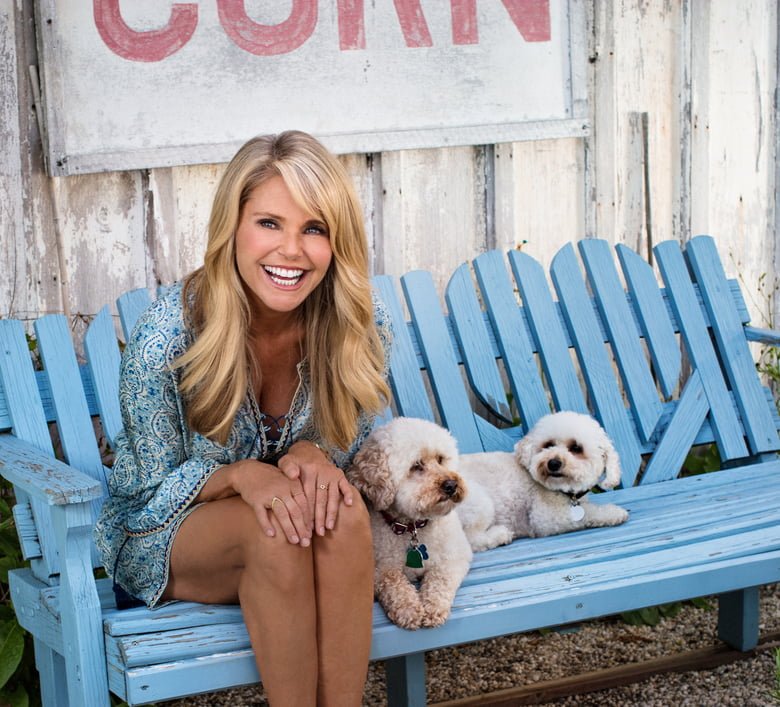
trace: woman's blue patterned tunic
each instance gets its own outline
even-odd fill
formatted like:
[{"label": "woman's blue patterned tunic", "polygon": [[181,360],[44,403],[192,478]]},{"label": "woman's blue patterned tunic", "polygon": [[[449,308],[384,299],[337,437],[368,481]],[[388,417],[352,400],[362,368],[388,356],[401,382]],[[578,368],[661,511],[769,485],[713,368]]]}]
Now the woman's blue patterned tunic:
[{"label": "woman's blue patterned tunic", "polygon": [[[237,413],[226,445],[222,446],[187,428],[179,387],[180,373],[170,365],[191,345],[192,335],[183,323],[182,288],[178,283],[150,306],[138,321],[123,353],[120,378],[120,404],[124,428],[116,440],[116,457],[109,483],[109,496],[103,506],[95,527],[95,539],[106,570],[122,588],[151,607],[156,605],[166,585],[173,537],[184,518],[197,506],[190,505],[212,473],[222,466],[247,458],[273,461],[295,441],[305,439],[320,443],[314,425],[308,365],[305,360],[298,366],[299,382],[278,447],[258,427],[257,416],[252,413],[253,398],[250,390]],[[341,469],[347,465],[373,425],[374,417],[363,413],[359,422],[358,436],[349,450],[330,450],[335,462]],[[389,320],[382,305],[375,300],[375,316],[388,361],[391,336]]]}]

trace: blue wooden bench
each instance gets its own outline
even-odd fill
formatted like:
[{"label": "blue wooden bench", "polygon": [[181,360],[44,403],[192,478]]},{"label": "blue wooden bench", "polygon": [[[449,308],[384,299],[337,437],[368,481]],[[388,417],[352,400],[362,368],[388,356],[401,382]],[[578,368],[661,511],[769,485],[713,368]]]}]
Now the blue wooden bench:
[{"label": "blue wooden bench", "polygon": [[[777,411],[755,368],[748,341],[780,344],[778,333],[751,328],[738,284],[726,278],[712,238],[698,236],[683,251],[676,242],[663,242],[653,250],[664,284],[660,288],[649,264],[625,246],[616,248],[622,279],[608,243],[590,239],[562,248],[551,265],[552,290],[542,267],[527,254],[488,252],[456,269],[445,292],[446,315],[429,273],[412,272],[400,279],[409,319],[394,281],[381,275],[374,283],[394,317],[395,341],[391,365],[394,413],[439,420],[457,436],[462,453],[511,448],[527,426],[554,408],[593,412],[610,433],[622,457],[623,488],[596,497],[626,506],[632,515],[625,525],[538,539],[525,539],[475,556],[473,567],[456,597],[451,618],[441,627],[410,632],[395,627],[375,606],[372,658],[386,661],[389,704],[425,704],[425,651],[467,642],[563,624],[701,595],[719,595],[719,634],[724,641],[744,651],[757,644],[759,586],[780,581],[780,471]],[[239,607],[176,603],[152,612],[142,608],[116,611],[108,580],[93,578],[96,561],[90,533],[109,471],[102,464],[94,427],[98,418],[109,444],[120,428],[117,400],[119,352],[112,319],[106,308],[93,320],[83,342],[83,363],[76,357],[66,319],[52,314],[34,323],[42,370],[34,370],[21,322],[0,320],[0,472],[15,485],[17,504],[14,512],[28,568],[9,573],[13,601],[20,623],[34,635],[44,705],[107,705],[109,690],[133,705],[252,683],[259,679]],[[724,467],[716,473],[677,478],[691,447],[716,443]],[[118,303],[125,332],[149,300],[145,291],[127,294]],[[55,460],[50,429],[56,424],[63,462]],[[510,409],[507,391],[518,408]]]}]

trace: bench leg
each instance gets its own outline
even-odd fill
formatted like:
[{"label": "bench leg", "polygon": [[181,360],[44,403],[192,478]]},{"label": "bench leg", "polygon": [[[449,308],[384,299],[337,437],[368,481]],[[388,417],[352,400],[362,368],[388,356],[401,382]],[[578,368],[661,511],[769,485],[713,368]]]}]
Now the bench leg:
[{"label": "bench leg", "polygon": [[43,707],[68,707],[69,703],[65,665],[64,658],[39,640],[34,638],[35,658],[36,667],[39,674],[41,701]]},{"label": "bench leg", "polygon": [[759,628],[759,586],[719,595],[718,637],[734,648],[741,651],[747,651],[755,648],[758,642]]},{"label": "bench leg", "polygon": [[425,653],[417,653],[386,660],[385,665],[388,703],[388,707],[424,707],[426,703],[425,662]]},{"label": "bench leg", "polygon": [[73,707],[110,707],[107,678],[101,608],[92,572],[90,548],[92,527],[91,508],[88,503],[76,503],[65,506],[54,506],[52,514],[61,567],[60,582],[60,604],[63,644],[63,655],[67,658],[66,667],[69,701]]}]

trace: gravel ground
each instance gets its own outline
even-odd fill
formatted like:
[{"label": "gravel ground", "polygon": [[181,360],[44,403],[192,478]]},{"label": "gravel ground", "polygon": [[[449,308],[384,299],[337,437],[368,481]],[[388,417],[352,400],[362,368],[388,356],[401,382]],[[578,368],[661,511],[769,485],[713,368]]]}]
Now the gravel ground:
[{"label": "gravel ground", "polygon": [[[572,632],[532,633],[513,636],[431,652],[427,657],[428,697],[430,702],[453,700],[703,648],[718,646],[716,602],[713,598],[708,610],[686,604],[674,618],[667,618],[655,627],[629,625],[616,617],[585,624]],[[647,707],[689,706],[694,707],[779,707],[769,694],[775,688],[774,651],[764,650],[754,657],[710,670],[658,675],[633,685],[559,699],[549,705],[624,707],[632,705]],[[200,696],[172,703],[177,707],[259,707],[267,704],[260,685],[227,692]],[[780,631],[780,584],[762,589],[761,634]],[[364,700],[366,707],[385,706],[383,664],[372,663]]]}]

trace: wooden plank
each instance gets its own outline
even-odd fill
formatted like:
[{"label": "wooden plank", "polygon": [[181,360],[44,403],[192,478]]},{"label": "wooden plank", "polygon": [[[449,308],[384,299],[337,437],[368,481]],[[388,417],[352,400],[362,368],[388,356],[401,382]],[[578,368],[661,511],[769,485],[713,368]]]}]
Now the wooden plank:
[{"label": "wooden plank", "polygon": [[587,273],[590,286],[609,336],[611,349],[621,374],[624,390],[630,402],[636,425],[644,440],[648,440],[654,431],[660,416],[662,408],[655,385],[648,367],[645,354],[640,344],[639,332],[634,326],[634,320],[625,297],[625,293],[615,270],[612,254],[606,240],[586,239],[577,243]]},{"label": "wooden plank", "polygon": [[399,277],[410,270],[423,269],[431,272],[438,292],[443,292],[451,273],[465,260],[464,255],[482,252],[487,248],[484,164],[478,147],[454,147],[433,150],[412,150],[384,152],[381,157],[381,237],[377,243],[379,262],[378,272]]},{"label": "wooden plank", "polygon": [[[0,378],[13,431],[18,438],[27,442],[46,457],[53,457],[53,450],[26,339],[21,323],[16,320],[0,320]],[[24,489],[20,488],[16,490],[17,503],[31,503],[43,553],[42,559],[31,564],[38,578],[48,578],[58,566],[53,539],[53,529],[49,513],[41,499],[29,499]]]},{"label": "wooden plank", "polygon": [[88,362],[87,366],[92,378],[96,401],[102,424],[103,431],[112,447],[114,446],[116,437],[123,427],[119,407],[119,379],[120,355],[113,320],[108,311],[108,307],[104,307],[92,321],[84,338],[84,347]]},{"label": "wooden plank", "polygon": [[457,440],[459,452],[466,453],[482,451],[481,441],[473,417],[473,412],[463,384],[463,379],[453,350],[447,344],[449,337],[430,273],[423,271],[414,271],[403,276],[401,282],[428,373],[428,377],[443,425],[447,427]]},{"label": "wooden plank", "polygon": [[[71,337],[64,317],[60,315],[48,315],[36,321],[35,326],[41,357],[51,385],[57,418],[60,439],[65,457],[70,465],[88,475],[100,484],[105,496],[108,492],[106,474],[97,445],[94,429],[84,393]],[[100,504],[98,500],[93,511],[97,514]]]},{"label": "wooden plank", "polygon": [[529,326],[538,345],[542,365],[551,396],[556,410],[571,410],[583,413],[589,413],[582,388],[569,351],[569,336],[564,327],[559,307],[554,302],[541,265],[529,255],[513,250],[509,255],[509,259],[527,318]]},{"label": "wooden plank", "polygon": [[15,1],[11,0],[0,0],[0,215],[0,258],[4,265],[0,270],[0,317],[7,318],[21,313],[26,314],[25,242],[23,204],[20,122],[20,101],[18,75],[16,21]]},{"label": "wooden plank", "polygon": [[396,293],[392,278],[385,276],[377,276],[372,279],[373,286],[388,309],[392,320],[393,340],[390,367],[390,382],[396,407],[399,415],[414,417],[430,420],[434,419],[433,411],[426,391],[420,376],[413,374],[419,367],[401,304]]},{"label": "wooden plank", "polygon": [[743,440],[743,429],[731,403],[717,356],[710,341],[710,336],[694,291],[691,280],[680,249],[676,243],[668,241],[655,247],[655,251],[659,266],[670,296],[692,364],[699,369],[703,386],[710,406],[710,417],[722,459],[730,459],[748,456],[748,451]]},{"label": "wooden plank", "polygon": [[471,387],[483,404],[506,422],[512,422],[511,412],[507,402],[506,389],[498,371],[495,353],[491,344],[491,338],[478,300],[474,288],[469,264],[463,264],[455,271],[446,288],[446,300],[454,330],[465,363],[465,367]]},{"label": "wooden plank", "polygon": [[696,436],[710,409],[698,371],[694,371],[686,383],[675,411],[644,470],[641,481],[643,484],[672,479],[677,476],[687,455],[695,442]]},{"label": "wooden plank", "polygon": [[546,265],[557,250],[567,242],[593,232],[585,229],[584,212],[586,197],[583,180],[583,152],[582,139],[558,139],[496,144],[495,149],[495,248],[505,252],[522,246],[523,251]]},{"label": "wooden plank", "polygon": [[117,306],[124,335],[127,342],[138,318],[151,303],[151,298],[147,289],[140,288],[122,294],[117,300]]},{"label": "wooden plank", "polygon": [[509,276],[504,258],[497,250],[479,255],[474,261],[474,267],[487,311],[501,351],[503,362],[515,401],[520,412],[522,425],[527,430],[541,417],[551,412],[547,394],[542,384],[539,367],[534,351],[536,347],[532,340],[527,326],[523,321]]},{"label": "wooden plank", "polygon": [[780,632],[763,635],[755,650],[744,652],[721,645],[673,654],[584,673],[491,692],[476,696],[433,703],[431,707],[512,707],[516,705],[530,705],[545,704],[564,697],[578,696],[641,682],[657,675],[672,672],[685,672],[709,670],[738,661],[753,659],[760,651],[773,650],[780,646]]},{"label": "wooden plank", "polygon": [[73,705],[94,705],[98,707],[110,707],[111,701],[108,691],[100,604],[95,585],[91,556],[94,513],[88,502],[53,507],[52,511],[58,550],[61,559],[60,594],[62,631],[67,649],[66,671],[69,703]]},{"label": "wooden plank", "polygon": [[0,438],[0,449],[2,453],[0,460],[0,470],[4,476],[18,487],[20,491],[34,497],[30,501],[39,504],[40,511],[34,505],[34,515],[38,529],[42,548],[46,554],[56,554],[53,545],[52,536],[45,535],[46,525],[44,520],[48,515],[41,506],[56,506],[95,500],[101,498],[101,487],[99,482],[74,468],[42,453],[33,445],[14,436],[3,434]]},{"label": "wooden plank", "polygon": [[780,440],[770,414],[760,381],[756,375],[754,362],[726,285],[725,273],[712,238],[702,236],[693,239],[685,246],[687,259],[694,273],[712,324],[712,330],[718,346],[719,358],[729,380],[730,388],[734,395],[752,453],[775,451],[780,447]]},{"label": "wooden plank", "polygon": [[658,381],[665,397],[669,398],[673,395],[681,373],[681,353],[675,334],[675,330],[667,314],[668,310],[651,266],[633,250],[620,244],[616,248],[628,289],[632,297],[639,324],[650,354]]},{"label": "wooden plank", "polygon": [[601,336],[597,335],[600,325],[582,278],[573,247],[569,245],[561,249],[554,259],[551,274],[580,363],[580,369],[588,385],[590,400],[596,415],[610,436],[620,456],[624,486],[632,485],[636,478],[641,461],[636,432],[633,428],[614,374],[612,362],[609,358]]},{"label": "wooden plank", "polygon": [[148,207],[149,221],[146,225],[146,240],[152,269],[151,278],[146,281],[150,285],[170,285],[201,265],[207,242],[208,224],[214,194],[226,164],[205,164],[153,169],[148,171]]},{"label": "wooden plank", "polygon": [[19,539],[22,556],[25,560],[41,557],[42,553],[38,537],[38,533],[32,513],[32,509],[29,502],[17,503],[13,506],[12,511],[14,522]]}]

